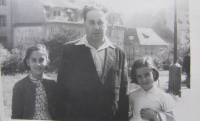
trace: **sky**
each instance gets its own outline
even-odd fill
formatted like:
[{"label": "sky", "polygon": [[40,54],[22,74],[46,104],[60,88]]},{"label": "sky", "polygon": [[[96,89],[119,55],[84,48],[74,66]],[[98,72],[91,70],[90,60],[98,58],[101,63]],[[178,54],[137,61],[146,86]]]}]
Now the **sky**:
[{"label": "sky", "polygon": [[[148,14],[149,13],[151,13],[153,15],[160,11],[160,10],[164,8],[165,10],[174,12],[174,4],[175,0],[90,0],[88,1],[92,1],[103,4],[108,7],[110,11],[113,11],[121,14],[125,20],[124,21],[130,20],[128,19],[135,13],[140,13],[144,12]],[[177,6],[177,11],[180,12],[189,12],[189,0],[176,0]]]},{"label": "sky", "polygon": [[189,1],[187,0],[89,0],[89,1],[93,1],[104,4],[105,5],[114,10],[116,10],[122,12],[127,12],[129,10],[137,10],[135,11],[140,10],[153,9],[157,9],[166,8],[173,9],[174,5],[174,3],[175,1],[177,2],[177,6],[179,10],[184,11],[188,11],[188,8],[189,4],[188,6]]}]

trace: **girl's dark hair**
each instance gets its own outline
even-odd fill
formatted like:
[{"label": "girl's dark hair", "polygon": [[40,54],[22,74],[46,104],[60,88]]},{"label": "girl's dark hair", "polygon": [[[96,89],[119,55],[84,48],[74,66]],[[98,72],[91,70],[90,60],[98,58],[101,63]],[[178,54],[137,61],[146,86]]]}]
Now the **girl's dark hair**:
[{"label": "girl's dark hair", "polygon": [[45,53],[47,57],[48,60],[49,53],[45,45],[43,44],[37,44],[35,45],[34,45],[30,47],[26,50],[26,55],[23,61],[25,66],[26,71],[27,70],[30,70],[30,68],[27,64],[27,59],[29,59],[33,51],[38,51],[39,50]]},{"label": "girl's dark hair", "polygon": [[84,22],[85,20],[86,22],[86,16],[89,11],[97,10],[101,11],[106,14],[107,12],[108,14],[108,9],[104,6],[100,4],[94,4],[90,5],[86,5],[83,9]]},{"label": "girl's dark hair", "polygon": [[136,71],[138,68],[145,67],[150,67],[151,68],[153,72],[151,73],[153,73],[154,81],[157,81],[158,77],[159,79],[159,74],[153,63],[153,59],[149,57],[143,57],[141,58],[136,60],[133,64],[131,71],[131,83],[135,83],[138,84],[138,82],[136,76]]}]

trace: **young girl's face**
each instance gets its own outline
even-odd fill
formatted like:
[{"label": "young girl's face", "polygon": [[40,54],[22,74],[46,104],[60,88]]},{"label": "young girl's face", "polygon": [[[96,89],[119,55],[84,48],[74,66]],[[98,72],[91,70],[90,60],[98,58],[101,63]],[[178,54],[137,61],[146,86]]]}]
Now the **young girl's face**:
[{"label": "young girl's face", "polygon": [[138,68],[136,71],[136,76],[138,84],[142,87],[140,88],[142,88],[146,91],[147,91],[152,88],[153,84],[154,84],[154,80],[153,76],[152,69],[148,67],[140,67],[142,68]]},{"label": "young girl's face", "polygon": [[37,78],[38,76],[38,78],[41,77],[46,67],[49,62],[48,58],[47,60],[47,55],[43,52],[39,50],[35,51],[33,51],[29,58],[28,60],[27,58],[27,65],[30,66],[30,69],[33,76]]}]

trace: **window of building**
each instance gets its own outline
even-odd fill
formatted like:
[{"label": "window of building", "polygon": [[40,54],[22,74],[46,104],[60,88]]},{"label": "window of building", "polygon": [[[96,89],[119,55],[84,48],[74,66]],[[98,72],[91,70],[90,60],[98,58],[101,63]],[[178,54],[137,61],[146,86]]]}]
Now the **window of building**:
[{"label": "window of building", "polygon": [[57,11],[58,14],[56,15],[60,16],[60,11]]},{"label": "window of building", "polygon": [[51,33],[55,33],[55,28],[53,27],[51,27],[50,30]]},{"label": "window of building", "polygon": [[55,12],[54,10],[54,16],[58,15],[57,14],[56,10]]},{"label": "window of building", "polygon": [[54,16],[61,16],[61,12],[59,11],[54,11]]},{"label": "window of building", "polygon": [[153,48],[150,48],[150,55],[153,55]]},{"label": "window of building", "polygon": [[5,48],[5,42],[7,41],[7,37],[1,36],[0,37],[0,44],[4,46]]},{"label": "window of building", "polygon": [[119,20],[118,16],[113,16],[112,19],[114,23],[118,22]]},{"label": "window of building", "polygon": [[149,36],[143,33],[141,34],[145,37],[143,38],[149,38]]},{"label": "window of building", "polygon": [[0,0],[0,5],[6,5],[6,0]]},{"label": "window of building", "polygon": [[148,47],[144,49],[144,54],[147,55],[153,55],[153,49],[152,48],[148,48]]},{"label": "window of building", "polygon": [[6,16],[4,15],[0,15],[0,27],[6,26]]},{"label": "window of building", "polygon": [[148,53],[148,49],[146,47],[145,49],[145,55],[149,54]]}]

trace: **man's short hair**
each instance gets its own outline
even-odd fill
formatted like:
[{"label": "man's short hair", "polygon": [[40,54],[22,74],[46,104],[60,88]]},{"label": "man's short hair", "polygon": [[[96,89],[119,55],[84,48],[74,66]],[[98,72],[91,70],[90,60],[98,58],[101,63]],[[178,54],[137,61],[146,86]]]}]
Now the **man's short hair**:
[{"label": "man's short hair", "polygon": [[85,20],[86,22],[86,16],[89,11],[97,10],[101,11],[106,14],[108,13],[108,9],[104,6],[100,4],[93,4],[91,5],[86,5],[83,9],[84,22]]}]

